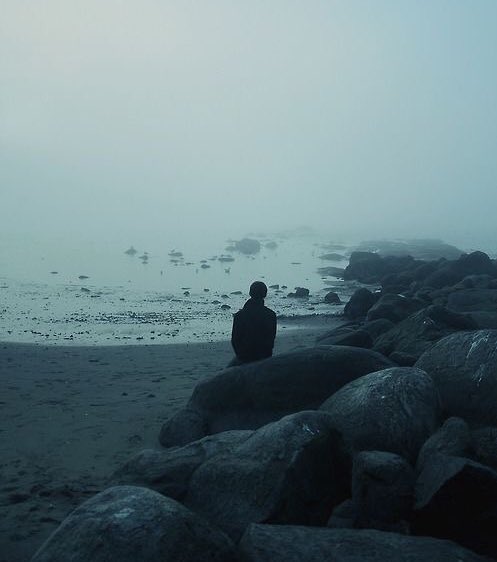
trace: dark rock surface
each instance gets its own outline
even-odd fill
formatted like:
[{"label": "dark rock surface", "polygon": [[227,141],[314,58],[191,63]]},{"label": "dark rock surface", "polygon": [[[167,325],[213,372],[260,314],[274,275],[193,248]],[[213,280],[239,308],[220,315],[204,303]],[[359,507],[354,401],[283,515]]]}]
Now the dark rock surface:
[{"label": "dark rock surface", "polygon": [[454,246],[437,239],[407,239],[405,240],[374,240],[361,242],[357,249],[359,251],[375,252],[382,256],[411,256],[416,259],[421,260],[437,260],[441,258],[456,260],[463,254],[463,251]]},{"label": "dark rock surface", "polygon": [[317,408],[330,396],[345,384],[365,374],[392,366],[391,362],[382,355],[368,350],[346,346],[318,346],[299,351],[283,354],[261,361],[230,368],[197,385],[186,407],[164,424],[160,437],[161,444],[166,447],[186,444],[210,434],[233,429],[254,429],[289,414],[303,410]]},{"label": "dark rock surface", "polygon": [[240,543],[239,548],[243,562],[396,562],[489,562],[489,559],[478,555],[452,542],[428,537],[414,537],[374,530],[355,530],[318,528],[299,526],[260,525],[255,523],[247,529]]},{"label": "dark rock surface", "polygon": [[433,456],[439,454],[462,457],[468,457],[471,453],[471,436],[469,428],[467,424],[462,418],[452,417],[445,421],[443,425],[425,442],[419,453],[416,466],[417,470],[421,471],[426,461]]},{"label": "dark rock surface", "polygon": [[462,254],[458,260],[441,262],[440,266],[423,280],[423,285],[434,288],[440,288],[453,285],[459,282],[467,276],[485,274],[495,277],[497,272],[494,264],[487,254],[477,251],[469,254]]},{"label": "dark rock surface", "polygon": [[305,298],[309,297],[309,293],[310,293],[309,289],[301,287],[295,287],[295,291],[287,294],[288,297],[297,298]]},{"label": "dark rock surface", "polygon": [[435,386],[431,378],[420,369],[396,367],[368,374],[349,383],[335,393],[319,409],[330,414],[334,425],[342,435],[346,443],[353,451],[372,450],[381,450],[399,454],[411,462],[415,462],[420,448],[429,436],[437,429],[439,422],[439,404]]},{"label": "dark rock surface", "polygon": [[326,294],[324,298],[324,302],[330,304],[340,304],[341,302],[339,295],[335,292],[331,291]]},{"label": "dark rock surface", "polygon": [[171,498],[181,501],[187,492],[192,474],[202,463],[213,456],[229,450],[246,440],[253,432],[249,430],[240,430],[238,431],[228,431],[207,437],[184,446],[158,450],[150,449],[144,450],[133,457],[111,476],[110,481],[111,485],[135,485],[149,488]]},{"label": "dark rock surface", "polygon": [[193,474],[185,503],[190,508],[206,517],[234,538],[239,538],[248,524],[254,522],[292,523],[324,526],[334,506],[343,500],[347,491],[349,474],[340,436],[331,428],[328,416],[322,412],[308,411],[291,415],[259,429],[247,440],[231,450],[211,458],[201,465]]},{"label": "dark rock surface", "polygon": [[415,477],[414,470],[404,458],[398,455],[382,451],[364,451],[357,454],[354,458],[352,484],[352,498],[355,514],[355,528],[374,528],[380,530],[398,530],[407,527],[406,521],[409,517],[414,501],[414,491]]},{"label": "dark rock surface", "polygon": [[236,558],[234,547],[230,540],[220,531],[203,519],[175,501],[145,488],[124,486],[110,488],[88,500],[68,516],[34,556],[31,562],[124,562],[191,561],[210,560],[222,562],[233,562]]},{"label": "dark rock surface", "polygon": [[365,318],[369,310],[377,301],[380,295],[373,293],[368,288],[361,288],[356,290],[344,308],[344,316],[347,318],[352,320]]},{"label": "dark rock surface", "polygon": [[347,334],[326,339],[321,340],[320,343],[322,345],[331,345],[350,346],[363,348],[370,349],[373,345],[373,339],[367,331],[363,330],[354,330]]},{"label": "dark rock surface", "polygon": [[423,354],[417,362],[416,367],[425,370],[432,378],[440,395],[443,412],[445,417],[456,416],[463,418],[469,423],[478,423],[484,425],[497,425],[497,410],[495,406],[497,402],[497,330],[483,330],[479,331],[457,333],[444,338]]},{"label": "dark rock surface", "polygon": [[417,359],[436,342],[448,335],[461,330],[473,330],[477,328],[476,323],[469,317],[452,312],[441,306],[431,305],[413,314],[393,327],[388,331],[380,335],[373,344],[375,350],[388,356],[394,352],[400,352],[409,354]]},{"label": "dark rock surface", "polygon": [[497,427],[482,427],[471,431],[471,456],[476,461],[497,470]]},{"label": "dark rock surface", "polygon": [[416,484],[416,510],[412,528],[414,533],[449,538],[475,551],[493,556],[497,555],[497,536],[494,531],[497,520],[497,473],[490,468],[465,458],[437,454],[427,458]]},{"label": "dark rock surface", "polygon": [[411,299],[397,294],[391,294],[387,293],[382,295],[378,301],[368,310],[367,316],[367,320],[371,321],[379,319],[386,319],[396,323],[403,320],[423,307],[423,303],[415,299]]}]

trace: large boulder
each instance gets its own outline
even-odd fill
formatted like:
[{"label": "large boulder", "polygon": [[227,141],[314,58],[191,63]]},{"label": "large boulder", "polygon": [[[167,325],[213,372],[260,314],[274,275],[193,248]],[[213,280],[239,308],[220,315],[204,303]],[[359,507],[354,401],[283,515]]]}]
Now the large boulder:
[{"label": "large boulder", "polygon": [[204,462],[192,476],[188,493],[184,501],[189,508],[202,514],[234,538],[239,538],[248,524],[254,522],[291,523],[313,525],[324,525],[334,507],[347,496],[350,471],[339,434],[331,427],[329,417],[322,412],[308,411],[291,415],[259,429],[245,442]]},{"label": "large boulder", "polygon": [[432,378],[440,395],[444,416],[458,416],[470,423],[476,423],[484,425],[497,425],[497,409],[495,405],[497,401],[497,330],[483,330],[479,331],[457,333],[444,338],[423,354],[417,362],[416,367],[425,370]]},{"label": "large boulder", "polygon": [[330,414],[333,424],[343,436],[346,443],[352,451],[373,450],[381,450],[399,454],[412,463],[416,460],[419,450],[428,437],[437,429],[439,421],[439,406],[437,393],[433,381],[424,371],[415,368],[397,367],[371,373],[349,383],[334,394],[319,409]]},{"label": "large boulder", "polygon": [[487,274],[493,277],[496,275],[496,269],[494,264],[487,254],[478,251],[467,254],[463,254],[458,260],[441,262],[438,268],[424,279],[423,285],[435,288],[440,288],[454,285],[470,275],[476,275]]},{"label": "large boulder", "polygon": [[210,434],[233,429],[255,429],[291,413],[309,409],[316,409],[330,396],[345,384],[367,373],[392,366],[391,362],[380,354],[364,349],[345,346],[318,346],[316,347],[278,355],[268,359],[227,369],[196,386],[186,407],[164,424],[160,436],[160,443],[166,447],[182,445]]},{"label": "large boulder", "polygon": [[497,427],[479,427],[471,431],[471,458],[482,464],[486,465],[497,471]]},{"label": "large boulder", "polygon": [[370,308],[375,304],[379,297],[379,294],[373,293],[368,288],[361,288],[356,290],[347,303],[344,308],[344,313],[345,317],[354,320],[364,318],[367,314]]},{"label": "large boulder", "polygon": [[465,458],[438,454],[427,459],[416,483],[415,517],[413,518],[412,529],[415,534],[436,536],[450,539],[483,554],[497,555],[497,537],[495,533],[495,526],[497,522],[497,473],[490,468]]},{"label": "large boulder", "polygon": [[344,274],[344,279],[349,280],[357,280],[363,283],[378,283],[386,276],[400,273],[413,268],[417,262],[410,256],[388,256],[382,257],[378,254],[373,252],[353,251],[350,257],[349,264],[346,268]]},{"label": "large boulder", "polygon": [[320,345],[330,345],[349,346],[360,347],[370,349],[373,344],[373,339],[367,331],[351,326],[343,326],[345,327],[338,328],[320,336],[317,340]]},{"label": "large boulder", "polygon": [[110,488],[86,501],[68,516],[32,558],[32,562],[127,562],[144,562],[171,561],[198,562],[206,559],[221,562],[232,562],[236,557],[233,544],[223,533],[177,502],[148,489],[128,486]]},{"label": "large boulder", "polygon": [[466,422],[460,418],[452,417],[445,421],[443,425],[423,444],[418,456],[416,467],[419,472],[421,471],[428,460],[435,455],[441,454],[460,457],[468,457],[472,451],[472,444],[470,431]]},{"label": "large boulder", "polygon": [[452,542],[428,537],[415,537],[374,530],[358,530],[315,528],[299,526],[262,525],[254,524],[247,529],[239,545],[243,562],[423,562],[490,562],[488,558],[476,554]]},{"label": "large boulder", "polygon": [[[447,297],[447,307],[454,311],[471,315],[476,323],[478,328],[497,328],[497,288],[471,288],[453,291]],[[497,279],[491,279],[492,283],[497,283]]]},{"label": "large boulder", "polygon": [[150,488],[166,496],[181,501],[187,492],[192,474],[206,460],[216,455],[229,450],[245,441],[252,435],[253,431],[249,430],[241,430],[237,431],[228,431],[208,436],[184,446],[158,450],[152,449],[143,450],[134,456],[111,476],[109,483],[113,485],[135,485]]},{"label": "large boulder", "polygon": [[390,330],[380,335],[373,344],[375,350],[388,356],[395,352],[407,353],[417,359],[436,342],[448,335],[461,330],[473,330],[478,327],[472,318],[456,313],[438,305],[433,305],[422,309],[400,322]]},{"label": "large boulder", "polygon": [[404,458],[395,454],[382,451],[363,451],[354,456],[352,483],[352,499],[355,516],[355,528],[375,528],[379,530],[398,530],[405,529],[414,503],[414,491],[415,477],[414,470]]},{"label": "large boulder", "polygon": [[415,299],[411,299],[398,294],[387,293],[382,295],[380,299],[370,308],[367,314],[367,320],[371,321],[379,319],[386,319],[396,323],[401,321],[422,308],[425,304]]}]

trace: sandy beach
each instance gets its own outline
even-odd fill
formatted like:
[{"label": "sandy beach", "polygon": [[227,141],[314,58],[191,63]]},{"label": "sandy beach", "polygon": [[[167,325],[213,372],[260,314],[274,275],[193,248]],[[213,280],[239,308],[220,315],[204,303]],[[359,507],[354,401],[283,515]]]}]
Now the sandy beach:
[{"label": "sandy beach", "polygon": [[[2,421],[0,432],[1,476],[0,499],[3,515],[0,521],[0,562],[26,562],[48,536],[74,507],[104,487],[110,474],[138,450],[160,446],[157,440],[161,424],[186,402],[197,382],[223,368],[233,358],[230,342],[159,345],[97,346],[50,346],[8,343],[0,343],[0,371],[3,390],[0,402]],[[334,318],[321,318],[298,327],[280,329],[274,353],[280,353],[299,347],[313,345],[317,333],[335,327],[341,320]]]}]

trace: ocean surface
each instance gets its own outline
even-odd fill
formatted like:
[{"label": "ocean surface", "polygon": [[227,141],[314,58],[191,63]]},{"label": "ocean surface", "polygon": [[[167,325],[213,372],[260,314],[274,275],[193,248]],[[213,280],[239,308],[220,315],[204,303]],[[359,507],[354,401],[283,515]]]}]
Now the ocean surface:
[{"label": "ocean surface", "polygon": [[[339,315],[344,305],[330,305],[322,302],[326,293],[333,289],[345,303],[357,286],[333,276],[322,276],[317,269],[329,266],[343,268],[348,264],[348,244],[335,244],[325,236],[309,232],[286,232],[286,233],[250,235],[261,243],[261,250],[252,256],[229,249],[233,241],[220,236],[206,234],[193,240],[175,240],[158,237],[143,241],[92,239],[71,240],[67,237],[37,238],[2,237],[0,244],[0,340],[7,341],[78,345],[138,343],[159,343],[224,340],[230,337],[232,316],[248,298],[248,287],[253,280],[262,280],[270,287],[266,304],[278,313],[280,329],[291,329],[295,318],[311,320],[322,315]],[[310,298],[300,299],[287,296],[297,287],[304,287],[310,290]],[[342,258],[323,260],[321,255],[337,253]],[[136,255],[126,254],[131,244],[135,244]]]}]

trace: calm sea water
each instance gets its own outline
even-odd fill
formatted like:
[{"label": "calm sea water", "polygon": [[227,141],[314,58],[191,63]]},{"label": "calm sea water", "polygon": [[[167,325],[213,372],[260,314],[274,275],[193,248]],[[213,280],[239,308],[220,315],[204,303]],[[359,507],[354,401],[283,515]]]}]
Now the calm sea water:
[{"label": "calm sea water", "polygon": [[[285,327],[292,327],[291,317],[339,314],[343,307],[324,304],[322,299],[328,290],[335,290],[345,302],[356,286],[332,277],[322,278],[317,269],[324,266],[346,267],[347,260],[324,261],[319,256],[332,251],[346,255],[347,249],[332,250],[323,246],[331,240],[316,234],[288,233],[257,237],[261,244],[261,251],[251,257],[225,249],[230,243],[225,237],[206,234],[193,240],[151,238],[140,241],[102,239],[97,241],[89,239],[70,240],[66,237],[36,238],[4,237],[0,242],[0,339],[10,341],[83,344],[164,343],[172,341],[207,341],[225,339],[230,335],[232,314],[241,307],[247,298],[248,287],[253,280],[261,279],[268,285],[278,285],[280,289],[270,289],[266,304],[276,311]],[[309,299],[297,299],[286,296],[298,286],[310,289]],[[133,257],[125,253],[132,242],[138,251]]]}]

